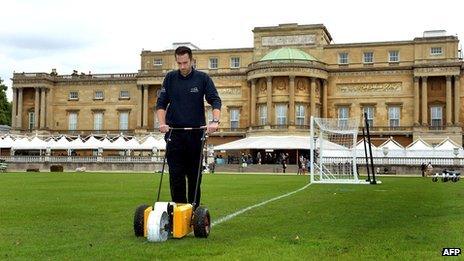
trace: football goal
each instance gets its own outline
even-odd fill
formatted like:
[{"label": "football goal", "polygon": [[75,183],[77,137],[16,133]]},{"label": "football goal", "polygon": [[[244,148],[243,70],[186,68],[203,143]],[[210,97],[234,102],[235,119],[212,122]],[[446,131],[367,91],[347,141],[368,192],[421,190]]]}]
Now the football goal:
[{"label": "football goal", "polygon": [[310,146],[311,150],[310,155],[310,170],[311,172],[310,179],[312,183],[365,184],[369,183],[358,178],[356,159],[356,146],[359,122],[359,118],[321,118],[311,117],[310,140]]}]

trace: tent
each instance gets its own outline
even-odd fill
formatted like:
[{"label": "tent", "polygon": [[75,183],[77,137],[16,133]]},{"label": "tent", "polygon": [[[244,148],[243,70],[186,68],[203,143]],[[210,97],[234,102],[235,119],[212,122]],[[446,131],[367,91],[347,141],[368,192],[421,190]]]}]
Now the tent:
[{"label": "tent", "polygon": [[70,144],[69,140],[64,136],[62,136],[57,140],[53,139],[48,140],[48,147],[52,150],[66,150],[69,148]]},{"label": "tent", "polygon": [[214,150],[233,150],[256,149],[301,149],[310,150],[310,136],[253,136],[249,137],[224,144],[214,147]]},{"label": "tent", "polygon": [[141,142],[140,147],[141,150],[149,150],[158,149],[158,141],[155,137],[151,136],[147,136],[143,142]]},{"label": "tent", "polygon": [[0,139],[0,147],[1,149],[6,148],[11,148],[13,145],[14,141],[10,135],[6,135],[3,139]]},{"label": "tent", "polygon": [[435,150],[441,152],[436,156],[445,157],[451,157],[458,156],[463,157],[464,153],[463,148],[447,137],[445,140],[444,140],[439,144],[435,147]]},{"label": "tent", "polygon": [[436,152],[433,147],[424,141],[420,138],[419,138],[405,148],[407,157],[431,157],[435,156],[435,152]]},{"label": "tent", "polygon": [[24,138],[18,139],[13,142],[12,149],[15,150],[44,150],[48,147],[48,143],[35,136],[30,142],[27,138]]}]

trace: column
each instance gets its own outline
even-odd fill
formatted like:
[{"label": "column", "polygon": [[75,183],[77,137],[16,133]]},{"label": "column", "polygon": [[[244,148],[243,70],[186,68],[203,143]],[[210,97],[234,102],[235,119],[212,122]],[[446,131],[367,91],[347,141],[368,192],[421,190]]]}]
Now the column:
[{"label": "column", "polygon": [[316,106],[315,92],[316,86],[316,78],[311,78],[310,95],[311,102],[310,105],[310,114],[311,116],[315,116]]},{"label": "column", "polygon": [[256,124],[256,113],[257,115],[256,108],[256,79],[252,79],[251,81],[250,100],[250,124],[251,126],[255,126]]},{"label": "column", "polygon": [[45,101],[45,88],[40,88],[40,94],[41,92],[40,99],[41,97],[40,108],[40,129],[44,129],[45,127],[45,119],[46,115],[45,106],[46,102]]},{"label": "column", "polygon": [[45,91],[46,115],[47,115],[45,118],[45,128],[51,130],[53,126],[52,127],[53,117],[53,113],[51,107],[52,102],[51,98],[52,96],[51,94],[52,92],[50,88],[46,88]]},{"label": "column", "polygon": [[451,95],[452,97],[451,80],[451,76],[446,76],[446,126],[451,126],[452,122],[452,100]]},{"label": "column", "polygon": [[415,77],[413,78],[414,84],[414,124],[415,126],[419,126],[420,125],[419,122],[420,106],[419,89],[419,77]]},{"label": "column", "polygon": [[428,116],[427,91],[427,78],[426,76],[422,76],[422,116],[422,122],[421,122],[423,126],[427,126],[428,124]]},{"label": "column", "polygon": [[148,128],[148,85],[143,85],[143,127]]},{"label": "column", "polygon": [[328,89],[328,82],[327,80],[323,80],[322,93],[323,97],[322,104],[322,116],[323,118],[327,118],[328,116],[328,98],[327,96],[328,92],[327,87]]},{"label": "column", "polygon": [[267,125],[271,125],[273,121],[271,118],[272,112],[272,77],[267,77]]},{"label": "column", "polygon": [[39,120],[40,114],[39,110],[40,100],[39,101],[40,91],[39,93],[40,89],[37,87],[35,87],[35,101],[34,106],[35,104],[34,111],[34,129],[38,129],[39,127]]},{"label": "column", "polygon": [[22,118],[23,100],[23,88],[19,88],[18,91],[18,114],[16,123],[16,127],[19,129],[22,129]]},{"label": "column", "polygon": [[289,76],[289,125],[295,125],[295,76]]},{"label": "column", "polygon": [[137,85],[137,104],[138,112],[139,112],[137,116],[137,128],[141,128],[142,126],[142,114],[143,116],[142,110],[143,112],[142,105],[142,98],[143,96],[142,91],[143,91],[140,85]]},{"label": "column", "polygon": [[17,112],[16,107],[17,109],[17,88],[12,88],[13,93],[12,108],[12,118],[11,125],[12,129],[14,129],[16,128]]},{"label": "column", "polygon": [[461,107],[460,100],[460,84],[459,77],[461,76],[455,75],[454,78],[454,86],[455,90],[454,97],[454,121],[455,125],[460,125],[460,105]]}]

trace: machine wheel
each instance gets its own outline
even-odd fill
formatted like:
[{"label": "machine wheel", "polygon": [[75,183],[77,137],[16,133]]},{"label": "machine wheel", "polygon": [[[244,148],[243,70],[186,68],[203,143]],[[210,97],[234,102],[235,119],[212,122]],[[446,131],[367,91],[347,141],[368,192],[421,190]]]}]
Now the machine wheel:
[{"label": "machine wheel", "polygon": [[200,206],[195,210],[193,218],[193,228],[195,237],[206,238],[209,236],[211,227],[210,216],[209,210],[205,207]]},{"label": "machine wheel", "polygon": [[433,182],[437,182],[438,180],[438,178],[437,177],[433,177],[432,180]]},{"label": "machine wheel", "polygon": [[144,212],[149,206],[145,204],[143,204],[136,208],[134,216],[134,223],[133,221],[134,232],[136,237],[140,237],[144,236]]},{"label": "machine wheel", "polygon": [[167,240],[170,234],[170,230],[169,217],[166,211],[162,209],[158,208],[158,210],[155,205],[154,211],[150,212],[147,222],[147,231],[148,229],[147,237],[148,242],[162,242]]}]

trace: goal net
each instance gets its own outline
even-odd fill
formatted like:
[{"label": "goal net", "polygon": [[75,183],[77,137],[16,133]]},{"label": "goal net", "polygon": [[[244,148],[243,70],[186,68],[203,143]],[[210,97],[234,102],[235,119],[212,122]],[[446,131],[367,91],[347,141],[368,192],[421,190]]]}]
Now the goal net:
[{"label": "goal net", "polygon": [[359,122],[359,118],[321,118],[311,117],[310,141],[311,155],[310,153],[311,171],[310,179],[312,183],[365,183],[365,181],[358,179],[356,160],[356,145]]}]

